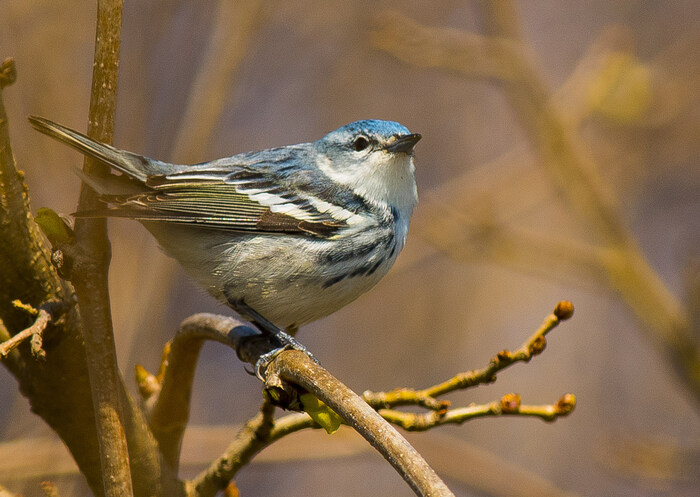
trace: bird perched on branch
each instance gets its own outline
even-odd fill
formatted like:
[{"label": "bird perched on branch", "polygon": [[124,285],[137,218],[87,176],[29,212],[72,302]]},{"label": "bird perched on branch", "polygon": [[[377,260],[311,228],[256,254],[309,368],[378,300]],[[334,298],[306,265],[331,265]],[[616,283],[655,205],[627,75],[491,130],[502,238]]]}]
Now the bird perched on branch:
[{"label": "bird perched on branch", "polygon": [[28,119],[36,129],[119,171],[120,175],[97,176],[79,172],[84,181],[98,193],[106,206],[102,209],[74,214],[79,217],[120,217],[138,220],[155,236],[164,251],[179,262],[212,295],[248,317],[260,316],[280,328],[295,327],[333,313],[371,288],[388,272],[405,243],[410,221],[417,199],[412,150],[421,137],[397,122],[366,119],[345,125],[317,141],[240,154],[196,165],[177,165],[155,160],[94,141],[80,133],[43,118],[33,116]]}]

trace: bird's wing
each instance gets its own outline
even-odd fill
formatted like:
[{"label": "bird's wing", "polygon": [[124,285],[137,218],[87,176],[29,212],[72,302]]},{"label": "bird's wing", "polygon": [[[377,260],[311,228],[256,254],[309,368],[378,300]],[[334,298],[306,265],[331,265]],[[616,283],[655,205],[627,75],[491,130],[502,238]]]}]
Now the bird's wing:
[{"label": "bird's wing", "polygon": [[260,167],[234,166],[229,163],[225,168],[219,167],[206,168],[196,166],[170,174],[149,176],[146,180],[144,191],[128,195],[104,195],[100,196],[112,207],[95,211],[75,213],[80,217],[97,216],[124,217],[144,221],[158,221],[200,226],[220,230],[248,232],[301,234],[324,238],[332,236],[348,224],[348,220],[353,214],[327,202],[320,202],[304,192],[295,192],[280,182],[280,178],[269,169]]}]

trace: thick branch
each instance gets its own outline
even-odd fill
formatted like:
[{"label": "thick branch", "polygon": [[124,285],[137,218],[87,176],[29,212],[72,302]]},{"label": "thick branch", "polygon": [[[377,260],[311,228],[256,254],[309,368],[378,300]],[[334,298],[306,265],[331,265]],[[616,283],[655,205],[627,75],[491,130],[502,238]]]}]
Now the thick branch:
[{"label": "thick branch", "polygon": [[[423,459],[402,436],[358,396],[303,353],[296,351],[286,351],[277,355],[264,373],[267,388],[278,388],[282,391],[291,388],[300,388],[311,393],[328,406],[379,450],[419,495],[446,496],[453,495]],[[234,348],[241,359],[254,365],[261,355],[272,350],[274,346],[264,337],[252,338],[255,332],[234,319],[200,313],[187,319],[174,339],[162,389],[154,406],[151,421],[154,430],[162,444],[175,450],[179,445],[188,413],[189,396],[195,363],[201,341],[207,339],[218,341]],[[276,439],[298,429],[314,425],[310,419],[295,417],[291,423],[269,430],[264,427],[266,414],[252,420],[225,456],[216,461],[210,469],[195,479],[189,487],[196,496],[210,496],[222,489],[240,467],[257,452]],[[168,426],[166,416],[167,412],[175,422]],[[244,456],[237,452],[241,448],[246,452]]]},{"label": "thick branch", "polygon": [[379,451],[413,489],[417,495],[428,496],[448,496],[453,495],[447,487],[417,451],[386,421],[360,397],[353,392],[305,354],[299,351],[285,351],[276,356],[265,373],[266,383],[272,378],[278,377],[283,381],[297,385],[315,396],[329,407]]},{"label": "thick branch", "polygon": [[0,65],[0,240],[0,272],[4,282],[0,287],[0,315],[8,330],[12,331],[24,329],[28,325],[26,313],[15,308],[11,303],[16,299],[38,308],[48,300],[61,300],[64,288],[50,262],[50,253],[37,226],[32,221],[27,192],[22,173],[17,170],[11,146],[9,124],[2,97],[3,90],[16,80],[16,70],[14,60],[8,57]]},{"label": "thick branch", "polygon": [[[87,379],[84,345],[80,333],[81,328],[79,316],[71,306],[63,323],[55,329],[47,329],[45,340],[52,346],[43,364],[25,355],[20,348],[12,352],[1,362],[16,376],[21,391],[29,400],[33,412],[42,417],[66,443],[95,494],[99,494],[101,487],[101,471],[99,466],[94,417],[90,404],[90,391]],[[72,302],[73,291],[61,281],[51,263],[51,255],[38,228],[31,215],[27,191],[22,175],[16,168],[10,144],[9,125],[3,102],[0,97],[0,239],[0,272],[3,276],[4,285],[0,285],[0,334],[3,340],[9,340],[13,334],[29,325],[28,315],[11,304],[13,300],[18,299],[37,308],[49,301]],[[0,70],[0,90],[11,83],[16,76],[13,59],[5,59]]]}]

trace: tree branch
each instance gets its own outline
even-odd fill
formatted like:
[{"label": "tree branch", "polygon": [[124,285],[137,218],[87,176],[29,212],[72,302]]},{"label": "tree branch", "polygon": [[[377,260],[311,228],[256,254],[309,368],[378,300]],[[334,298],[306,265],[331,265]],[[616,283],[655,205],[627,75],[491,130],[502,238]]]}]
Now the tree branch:
[{"label": "tree branch", "polygon": [[248,327],[242,322],[232,318],[203,313],[188,317],[182,324],[177,333],[168,346],[167,365],[163,374],[160,389],[148,400],[147,408],[150,412],[149,423],[165,460],[174,470],[178,467],[182,438],[189,416],[190,399],[197,361],[202,346],[205,340],[212,340],[220,342],[238,351],[244,338],[257,335],[256,331]]},{"label": "tree branch", "polygon": [[[124,409],[120,392],[120,378],[116,360],[107,278],[110,255],[110,247],[106,232],[106,219],[76,219],[75,229],[76,243],[70,247],[68,253],[73,267],[70,277],[78,299],[83,326],[89,376],[98,435],[104,493],[111,497],[125,497],[133,495],[133,491],[125,429]],[[120,46],[122,0],[98,0],[92,85],[87,136],[105,143],[112,143],[113,134]],[[82,183],[78,211],[97,208],[100,204],[97,195],[88,185]],[[83,170],[92,174],[107,173],[107,166],[86,157]]]},{"label": "tree branch", "polygon": [[4,359],[13,350],[26,340],[31,338],[31,349],[32,355],[36,358],[45,358],[45,352],[42,348],[42,341],[41,336],[51,320],[51,315],[44,309],[37,310],[32,308],[35,312],[36,318],[34,322],[31,326],[0,343],[0,360]]},{"label": "tree branch", "polygon": [[[264,373],[266,389],[281,403],[294,403],[300,389],[311,393],[328,406],[379,450],[419,495],[448,496],[452,494],[422,458],[401,435],[359,397],[303,353],[296,351],[285,351],[275,357]],[[237,320],[208,314],[198,314],[189,318],[184,322],[172,343],[169,364],[164,376],[162,387],[154,404],[151,420],[153,430],[163,447],[168,447],[168,460],[174,460],[173,451],[179,446],[188,414],[189,395],[197,357],[202,341],[207,339],[221,342],[233,348],[242,361],[255,365],[261,355],[274,349],[274,344]],[[225,455],[213,463],[211,467],[187,486],[198,496],[211,496],[221,490],[243,464],[268,444],[289,433],[315,424],[307,417],[288,418],[276,429],[265,429],[267,413],[252,419]]]},{"label": "tree branch", "polygon": [[437,411],[445,411],[449,403],[439,403],[435,398],[454,391],[494,382],[498,372],[518,362],[529,362],[533,356],[538,355],[543,352],[546,346],[546,335],[562,321],[569,319],[573,314],[574,310],[573,303],[566,301],[560,301],[551,314],[547,316],[542,324],[519,348],[514,351],[503,350],[493,357],[487,367],[480,369],[458,374],[446,381],[423,390],[399,389],[388,392],[377,392],[365,391],[362,396],[368,404],[376,408],[389,408],[404,405],[418,405]]},{"label": "tree branch", "polygon": [[577,141],[576,136],[551,104],[551,93],[537,72],[517,29],[517,13],[513,2],[489,0],[483,3],[486,29],[489,35],[512,41],[520,54],[516,67],[521,76],[517,81],[501,81],[505,94],[540,158],[541,164],[555,186],[573,209],[596,230],[599,237],[611,248],[616,248],[619,256],[603,268],[608,272],[609,284],[620,292],[627,303],[644,323],[649,337],[667,352],[679,376],[693,393],[696,401],[700,401],[700,346],[690,332],[687,312],[650,266],[630,230],[623,221],[614,195],[599,173],[594,160]]},{"label": "tree branch", "polygon": [[[258,415],[247,422],[226,451],[225,456],[218,459],[211,464],[209,468],[196,477],[191,483],[191,496],[202,497],[213,497],[220,491],[226,488],[238,470],[249,462],[253,456],[273,441],[272,432],[275,424],[274,419],[275,406],[265,400]],[[275,439],[281,438],[278,435]]]},{"label": "tree branch", "polygon": [[573,394],[565,394],[555,404],[547,405],[522,405],[518,394],[511,394],[504,395],[500,400],[485,404],[475,405],[441,411],[434,411],[424,414],[409,413],[391,409],[378,409],[379,414],[390,422],[408,431],[426,431],[437,426],[448,424],[460,424],[473,419],[483,417],[493,417],[507,415],[533,417],[537,417],[545,421],[553,421],[557,418],[571,413],[575,407],[576,399]]},{"label": "tree branch", "polygon": [[419,496],[449,496],[453,495],[447,487],[417,451],[386,421],[360,397],[349,389],[303,352],[291,350],[278,354],[264,372],[266,388],[286,388],[285,383],[290,383],[312,394],[325,404],[368,441],[397,471]]}]

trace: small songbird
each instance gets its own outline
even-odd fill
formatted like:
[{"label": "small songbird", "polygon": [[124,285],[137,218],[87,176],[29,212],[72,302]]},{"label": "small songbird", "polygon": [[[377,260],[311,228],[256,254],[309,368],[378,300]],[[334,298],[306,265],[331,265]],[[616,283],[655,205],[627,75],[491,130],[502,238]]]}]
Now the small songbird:
[{"label": "small songbird", "polygon": [[106,204],[104,209],[74,214],[85,217],[120,217],[138,220],[153,234],[165,252],[179,262],[213,296],[239,311],[242,303],[280,328],[295,327],[331,314],[369,290],[387,273],[405,244],[410,218],[418,200],[414,171],[414,146],[421,137],[397,122],[364,120],[345,125],[317,141],[241,154],[195,165],[177,165],[155,160],[94,141],[84,135],[46,119],[32,116],[28,119],[36,129],[119,171],[121,175],[81,175]]}]

